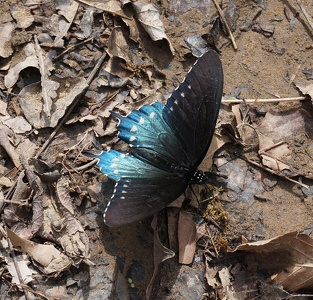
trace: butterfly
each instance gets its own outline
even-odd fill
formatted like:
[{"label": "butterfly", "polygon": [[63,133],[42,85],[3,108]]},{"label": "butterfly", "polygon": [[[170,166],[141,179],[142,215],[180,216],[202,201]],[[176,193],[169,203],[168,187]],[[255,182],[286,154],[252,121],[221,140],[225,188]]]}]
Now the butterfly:
[{"label": "butterfly", "polygon": [[223,86],[223,72],[218,53],[211,48],[197,60],[177,89],[175,89],[164,105],[158,102],[149,105],[145,105],[125,116],[112,112],[113,116],[119,120],[117,127],[119,138],[131,146],[129,153],[122,153],[115,150],[103,151],[98,155],[88,152],[82,153],[88,156],[97,158],[97,164],[101,171],[116,182],[113,194],[104,211],[104,222],[110,226],[118,226],[135,222],[150,216],[167,206],[181,195],[190,184],[204,182],[206,176],[197,168],[204,158],[212,140],[221,102]]}]

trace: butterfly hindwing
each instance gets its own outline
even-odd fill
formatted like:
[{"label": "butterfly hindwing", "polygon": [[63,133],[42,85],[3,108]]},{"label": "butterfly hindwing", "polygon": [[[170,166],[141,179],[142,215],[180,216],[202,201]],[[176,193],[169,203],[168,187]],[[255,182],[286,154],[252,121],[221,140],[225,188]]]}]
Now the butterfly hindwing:
[{"label": "butterfly hindwing", "polygon": [[165,207],[172,202],[182,194],[186,188],[190,178],[181,178],[169,175],[162,178],[123,178],[116,183],[115,190],[108,204],[104,213],[104,222],[109,226],[118,226],[131,223],[148,217]]},{"label": "butterfly hindwing", "polygon": [[114,150],[104,151],[99,154],[100,155],[96,155],[89,153],[84,153],[90,157],[94,157],[98,159],[97,164],[101,172],[105,174],[110,178],[117,181],[124,177],[133,178],[147,178],[147,179],[164,176],[164,172],[158,168],[155,167],[148,164],[128,153],[125,154]]}]

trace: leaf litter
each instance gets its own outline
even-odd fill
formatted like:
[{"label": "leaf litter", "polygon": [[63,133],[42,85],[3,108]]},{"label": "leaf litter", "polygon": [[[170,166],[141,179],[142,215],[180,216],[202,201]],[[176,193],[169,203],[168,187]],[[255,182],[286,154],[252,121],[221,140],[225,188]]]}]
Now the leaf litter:
[{"label": "leaf litter", "polygon": [[[298,71],[312,69],[309,51],[312,40],[300,24],[298,14],[286,15],[287,7],[280,3],[254,2],[244,6],[231,0],[222,5],[221,11],[240,48],[234,52],[215,7],[201,1],[164,3],[137,1],[80,1],[2,3],[3,19],[0,25],[1,46],[0,143],[0,206],[2,214],[0,268],[4,284],[0,288],[0,294],[8,294],[8,299],[31,295],[66,298],[75,293],[79,299],[88,292],[90,299],[105,298],[116,291],[122,299],[134,294],[141,299],[198,298],[217,299],[250,299],[254,297],[292,297],[304,291],[312,295],[311,262],[312,173],[312,106],[310,102],[287,104],[278,104],[281,97],[312,99],[310,77]],[[116,124],[109,111],[116,110],[126,114],[144,104],[160,101],[174,89],[195,60],[191,54],[199,56],[213,39],[221,50],[225,76],[225,99],[236,88],[236,97],[242,100],[253,98],[255,103],[223,106],[210,152],[202,163],[204,171],[212,168],[217,177],[211,176],[210,188],[196,187],[168,209],[167,215],[160,216],[151,229],[145,222],[124,228],[108,230],[97,213],[109,198],[114,185],[79,153],[86,148],[128,150],[116,137]],[[300,52],[285,41],[290,39],[294,42],[301,37],[303,48]],[[264,104],[257,99],[276,96],[277,104]],[[225,250],[235,248],[241,259],[229,258]],[[26,287],[30,282],[36,284],[36,290]],[[66,276],[67,284],[62,284],[62,276]],[[112,291],[114,279],[118,288]],[[8,245],[11,240],[14,250]],[[87,277],[90,285],[85,284]]]}]

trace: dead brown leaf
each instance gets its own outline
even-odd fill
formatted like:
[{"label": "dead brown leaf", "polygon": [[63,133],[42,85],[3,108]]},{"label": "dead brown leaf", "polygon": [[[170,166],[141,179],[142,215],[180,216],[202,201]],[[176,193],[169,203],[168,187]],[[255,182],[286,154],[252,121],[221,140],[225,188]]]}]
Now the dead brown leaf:
[{"label": "dead brown leaf", "polygon": [[33,127],[37,129],[41,128],[50,127],[55,127],[60,119],[63,117],[68,106],[74,101],[76,97],[80,96],[85,90],[88,86],[87,81],[83,78],[62,78],[52,77],[54,82],[58,82],[60,86],[58,90],[58,95],[56,99],[53,104],[54,108],[51,113],[51,118],[44,114],[42,114],[43,108],[43,100],[41,94],[41,84],[39,83],[30,84],[22,89],[19,95],[19,102],[26,118]]},{"label": "dead brown leaf", "polygon": [[114,0],[104,1],[84,0],[78,0],[78,2],[83,3],[89,5],[109,13],[120,16],[124,18],[128,18],[128,16],[124,14],[124,13],[122,10],[120,1]]},{"label": "dead brown leaf", "polygon": [[111,56],[115,56],[124,59],[128,64],[130,60],[128,56],[129,47],[129,44],[124,35],[121,27],[114,27],[110,35],[108,42],[108,52]]},{"label": "dead brown leaf", "polygon": [[69,268],[71,264],[71,262],[69,258],[57,249],[52,245],[44,245],[33,242],[22,238],[11,230],[7,229],[8,238],[9,238],[13,246],[17,248],[21,251],[26,253],[32,257],[32,259],[39,263],[38,267],[40,268],[43,273],[48,274],[55,273],[59,273]]},{"label": "dead brown leaf", "polygon": [[303,95],[309,95],[311,99],[312,102],[313,100],[313,83],[308,84],[304,84],[301,82],[295,82],[296,87],[300,90]]},{"label": "dead brown leaf", "polygon": [[170,49],[173,55],[174,55],[175,51],[174,48],[171,43],[165,32],[165,29],[163,24],[161,20],[160,19],[160,15],[156,7],[151,3],[147,3],[147,4],[137,1],[136,2],[132,2],[132,4],[137,14],[137,17],[140,22],[153,41],[156,41],[164,39],[168,42]]},{"label": "dead brown leaf", "polygon": [[[17,263],[17,268],[13,260],[10,256],[6,256],[5,259],[7,264],[7,268],[10,273],[12,277],[12,282],[18,284],[27,284],[32,281],[34,280],[34,276],[37,272],[36,271],[31,269],[28,265],[30,264],[29,258],[24,254],[20,255],[16,255],[15,258]],[[18,268],[20,276],[19,278],[18,272],[17,269]],[[21,278],[23,282],[20,282],[20,277],[21,277]]]},{"label": "dead brown leaf", "polygon": [[19,55],[14,55],[11,62],[12,65],[8,71],[4,78],[4,82],[6,87],[9,88],[13,87],[14,85],[17,81],[19,77],[20,72],[24,69],[28,67],[33,67],[37,68],[39,67],[35,49],[35,45],[32,43],[28,43],[20,50]]},{"label": "dead brown leaf", "polygon": [[175,253],[171,250],[164,246],[161,242],[158,234],[157,225],[157,215],[155,215],[151,224],[151,226],[154,232],[153,236],[153,240],[154,250],[153,249],[154,257],[154,270],[153,275],[148,286],[146,290],[146,298],[149,299],[152,293],[154,284],[159,270],[160,265],[162,262],[175,256]]},{"label": "dead brown leaf", "polygon": [[10,56],[13,52],[11,44],[12,31],[13,32],[15,28],[15,25],[11,22],[6,22],[8,23],[1,24],[0,27],[0,41],[1,39],[0,48],[0,57],[6,58]]},{"label": "dead brown leaf", "polygon": [[196,225],[193,219],[192,220],[192,215],[186,212],[182,211],[181,211],[179,215],[178,228],[178,233],[179,255],[179,263],[184,264],[188,264],[192,263],[196,249],[197,234]]},{"label": "dead brown leaf", "polygon": [[276,283],[280,284],[289,292],[296,292],[305,289],[312,289],[313,283],[313,240],[307,235],[296,232],[292,232],[270,239],[241,245],[236,248],[235,251],[245,251],[254,253],[261,256],[262,261],[259,261],[259,265],[266,264],[269,271],[277,270],[276,271],[272,278]]},{"label": "dead brown leaf", "polygon": [[51,58],[42,50],[38,42],[38,40],[36,36],[35,37],[35,49],[38,60],[39,68],[41,75],[42,96],[44,104],[43,106],[43,110],[46,115],[50,118],[51,116],[51,111],[53,100],[53,99],[57,97],[57,91],[60,85],[58,82],[51,80],[50,76],[51,72],[54,68]]},{"label": "dead brown leaf", "polygon": [[19,157],[19,155],[15,149],[12,145],[10,141],[9,137],[13,135],[13,131],[8,128],[7,126],[0,124],[0,144],[5,150],[12,160],[14,164],[17,168],[19,168],[21,164]]},{"label": "dead brown leaf", "polygon": [[34,17],[31,13],[31,8],[27,6],[25,6],[20,3],[18,4],[14,4],[10,7],[10,11],[12,16],[15,20],[17,22],[16,26],[19,28],[26,28],[30,26],[31,26],[34,21]]},{"label": "dead brown leaf", "polygon": [[306,175],[307,171],[301,169],[301,166],[296,162],[292,156],[292,152],[290,148],[294,145],[295,141],[294,139],[297,134],[301,133],[305,133],[309,136],[311,136],[313,131],[313,120],[309,113],[302,109],[278,113],[268,112],[265,117],[257,128],[257,132],[259,140],[259,153],[261,156],[263,164],[276,171],[289,170],[291,177],[300,174]]}]

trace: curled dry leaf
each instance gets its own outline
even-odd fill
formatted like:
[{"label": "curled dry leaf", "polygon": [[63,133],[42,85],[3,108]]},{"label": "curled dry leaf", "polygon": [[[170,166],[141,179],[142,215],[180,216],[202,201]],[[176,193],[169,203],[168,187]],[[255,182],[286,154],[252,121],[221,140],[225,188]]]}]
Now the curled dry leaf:
[{"label": "curled dry leaf", "polygon": [[26,253],[31,256],[33,260],[40,264],[38,267],[40,268],[42,272],[46,274],[59,273],[69,268],[71,264],[71,262],[69,258],[58,250],[52,245],[42,245],[22,238],[11,230],[7,229],[8,238],[9,238],[13,246],[17,248],[21,251]]},{"label": "curled dry leaf", "polygon": [[129,62],[129,59],[128,54],[129,48],[128,43],[122,31],[122,27],[114,27],[110,35],[108,42],[108,53],[112,56],[118,57],[123,59],[127,62]]},{"label": "curled dry leaf", "polygon": [[7,88],[11,88],[17,81],[19,77],[19,73],[24,69],[28,67],[33,67],[37,68],[39,67],[35,49],[35,45],[32,43],[28,43],[19,53],[19,55],[15,55],[12,59],[12,63],[11,61],[12,66],[8,71],[7,75],[5,75],[4,80],[5,85]]},{"label": "curled dry leaf", "polygon": [[149,3],[145,4],[138,1],[134,2],[131,2],[137,14],[137,17],[140,22],[153,41],[157,41],[160,40],[165,39],[168,41],[170,49],[173,55],[174,55],[175,51],[172,45],[165,32],[165,29],[163,24],[161,20],[160,19],[160,15],[157,9],[153,4]]},{"label": "curled dry leaf", "polygon": [[312,103],[313,101],[313,83],[308,84],[304,84],[300,82],[295,82],[296,87],[300,90],[303,95],[309,95],[311,99]]},{"label": "curled dry leaf", "polygon": [[52,46],[55,47],[63,47],[64,43],[63,39],[66,35],[71,26],[72,23],[76,15],[79,4],[75,1],[59,1],[61,2],[56,2],[56,7],[59,11],[59,14],[65,17],[67,19],[65,20],[59,16],[58,25],[56,29],[57,29],[57,33],[54,41]]},{"label": "curled dry leaf", "polygon": [[12,160],[14,164],[17,168],[19,168],[21,164],[19,157],[19,155],[15,149],[11,144],[10,139],[9,137],[13,135],[13,131],[8,128],[7,126],[0,124],[0,144],[5,150]]},{"label": "curled dry leaf", "polygon": [[236,248],[235,251],[245,251],[254,253],[260,257],[258,264],[261,266],[266,265],[269,271],[276,271],[272,277],[277,283],[282,285],[288,292],[294,292],[306,289],[312,289],[313,283],[313,240],[307,235],[296,232],[292,232],[270,239],[241,245]]},{"label": "curled dry leaf", "polygon": [[112,14],[120,16],[124,18],[129,18],[122,10],[120,1],[114,0],[104,1],[84,0],[78,0],[78,2],[83,3],[88,5],[99,9]]}]

